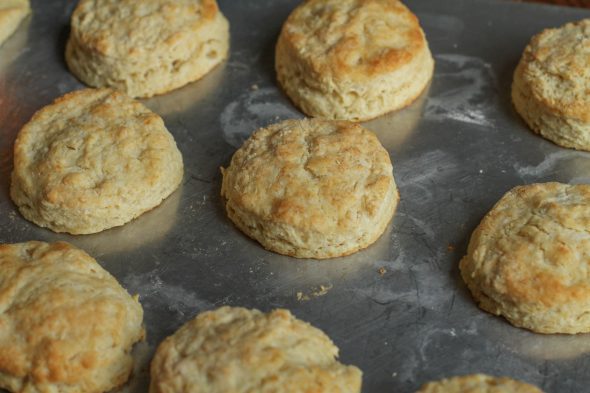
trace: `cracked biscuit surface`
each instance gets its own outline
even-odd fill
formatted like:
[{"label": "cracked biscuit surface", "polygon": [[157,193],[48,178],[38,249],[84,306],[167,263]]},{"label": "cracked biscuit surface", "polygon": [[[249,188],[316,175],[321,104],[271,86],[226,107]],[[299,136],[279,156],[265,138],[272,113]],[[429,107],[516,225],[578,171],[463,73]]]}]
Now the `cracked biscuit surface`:
[{"label": "cracked biscuit surface", "polygon": [[278,392],[291,393],[305,392],[324,393],[360,393],[362,373],[358,368],[341,364],[336,359],[339,350],[322,331],[294,317],[288,310],[280,309],[265,314],[257,310],[233,307],[223,307],[216,310],[202,313],[184,325],[175,333],[160,344],[152,361],[150,393],[178,393],[183,392],[202,393],[274,393]]},{"label": "cracked biscuit surface", "polygon": [[525,50],[515,71],[512,87],[512,99],[517,111],[533,131],[561,146],[576,149],[590,151],[590,97],[587,93],[590,89],[590,19],[585,19],[578,22],[567,24],[559,28],[547,29],[532,38]]},{"label": "cracked biscuit surface", "polygon": [[287,120],[256,131],[234,155],[228,168],[224,169],[221,194],[225,198],[227,214],[237,227],[271,251],[300,258],[328,258],[347,255],[367,247],[378,239],[392,218],[399,199],[389,155],[372,132],[354,123],[313,119]]},{"label": "cracked biscuit surface", "polygon": [[143,310],[137,299],[130,296],[124,288],[88,254],[64,242],[50,243],[33,241],[19,244],[0,244],[0,388],[13,392],[42,393],[98,393],[110,390],[123,384],[131,373],[133,362],[131,351],[133,344],[142,339],[145,333],[142,326]]},{"label": "cracked biscuit surface", "polygon": [[25,218],[39,225],[57,232],[68,232],[74,234],[94,233],[113,227],[122,225],[158,205],[179,186],[183,175],[182,157],[172,136],[165,127],[162,119],[144,106],[121,93],[108,89],[85,89],[65,95],[36,113],[18,134],[14,149],[14,169],[12,174],[11,197]]},{"label": "cracked biscuit surface", "polygon": [[483,219],[471,237],[467,253],[460,263],[462,277],[481,308],[491,313],[503,316],[515,326],[522,327],[541,333],[581,333],[590,331],[590,185],[570,185],[558,183],[543,183],[516,187],[508,192]]},{"label": "cracked biscuit surface", "polygon": [[86,84],[96,87],[112,87],[125,92],[132,97],[148,97],[170,91],[202,77],[227,57],[229,48],[229,26],[214,0],[81,0],[72,16],[70,37],[66,49],[66,60],[71,71]]},{"label": "cracked biscuit surface", "polygon": [[309,116],[347,120],[367,120],[408,105],[420,95],[432,77],[434,64],[426,39],[415,15],[399,1],[383,0],[307,0],[295,9],[284,24],[277,43],[275,63],[278,81],[287,94],[301,110]]},{"label": "cracked biscuit surface", "polygon": [[494,377],[482,374],[467,375],[449,378],[425,384],[417,393],[544,393],[539,389],[532,385],[518,381],[505,377]]},{"label": "cracked biscuit surface", "polygon": [[4,41],[14,33],[24,18],[31,12],[29,0],[0,0],[0,47]]}]

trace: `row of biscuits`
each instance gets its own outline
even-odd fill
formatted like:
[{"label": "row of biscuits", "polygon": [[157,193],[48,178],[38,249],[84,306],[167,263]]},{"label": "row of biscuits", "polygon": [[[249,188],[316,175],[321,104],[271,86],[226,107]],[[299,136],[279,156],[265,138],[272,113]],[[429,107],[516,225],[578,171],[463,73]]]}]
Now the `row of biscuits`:
[{"label": "row of biscuits", "polygon": [[[404,107],[414,101],[427,86],[433,74],[434,64],[426,39],[416,16],[399,1],[363,1],[318,0],[305,3],[295,9],[284,23],[276,45],[275,66],[279,84],[298,107],[309,116],[354,121],[367,120]],[[126,7],[115,0],[99,2],[81,1],[72,16],[72,29],[66,51],[66,59],[71,71],[84,82],[95,87],[113,87],[135,97],[148,97],[166,92],[200,78],[227,57],[229,45],[228,22],[218,10],[215,0],[190,1],[185,0],[172,3],[144,2],[138,5],[128,5],[127,12],[112,13],[112,9]],[[587,48],[581,40],[588,35],[590,21],[584,20],[558,29],[549,29],[535,36],[527,47],[515,72],[512,95],[516,109],[534,131],[561,146],[590,151],[590,130],[586,96]]]},{"label": "row of biscuits", "polygon": [[[305,3],[294,10],[284,24],[276,46],[275,63],[278,81],[292,101],[309,116],[356,121],[367,120],[408,105],[420,95],[432,77],[434,64],[426,39],[416,17],[399,1],[371,1],[360,4],[354,1],[318,0]],[[134,97],[147,97],[168,92],[200,78],[228,57],[229,47],[229,26],[214,0],[187,0],[164,3],[158,1],[142,2],[104,0],[99,3],[87,0],[79,3],[72,16],[71,31],[66,50],[66,59],[71,71],[84,82],[95,87],[112,87]],[[561,146],[590,151],[587,85],[587,47],[584,43],[590,28],[590,20],[583,20],[557,29],[547,29],[533,38],[525,50],[514,75],[512,98],[516,109],[534,131]],[[30,10],[29,0],[11,0],[0,5],[0,44],[12,34]]]},{"label": "row of biscuits", "polygon": [[[2,330],[0,338],[0,387],[13,392],[76,392],[99,393],[117,388],[128,380],[133,367],[132,346],[144,338],[143,311],[137,297],[131,297],[107,271],[85,252],[64,242],[48,243],[32,242],[0,246],[0,298]],[[267,314],[238,307],[223,307],[202,313],[160,343],[151,363],[149,393],[200,392],[322,392],[359,393],[361,388],[361,371],[356,367],[343,365],[337,361],[338,349],[322,331],[297,319],[287,310],[275,310]],[[483,375],[469,375],[426,384],[416,393],[459,392],[505,392],[538,393],[542,392],[533,386],[506,378],[495,378]]]},{"label": "row of biscuits", "polygon": [[[231,171],[232,165],[227,171],[227,176],[224,176],[224,188],[222,192],[228,201],[227,205],[228,213],[234,222],[244,231],[261,242],[267,248],[293,255],[298,251],[280,251],[285,249],[290,250],[302,250],[301,258],[310,256],[318,258],[342,255],[366,247],[383,231],[378,229],[383,227],[388,223],[397,201],[397,194],[392,177],[384,174],[391,173],[391,165],[387,166],[390,157],[384,158],[381,146],[375,146],[375,138],[360,127],[346,123],[332,123],[325,121],[309,121],[297,122],[293,121],[284,123],[255,133],[251,140],[246,143],[243,150],[238,151],[235,157],[238,170],[235,174]],[[95,195],[88,195],[76,196],[71,202],[63,203],[64,198],[70,198],[74,191],[88,187],[98,187],[109,195],[118,196],[122,191],[117,187],[125,182],[114,181],[104,177],[105,171],[98,171],[89,178],[83,171],[71,171],[72,167],[79,169],[88,169],[93,167],[93,159],[103,159],[96,151],[111,150],[105,148],[105,146],[119,146],[122,151],[129,152],[130,156],[141,161],[144,156],[149,158],[157,154],[173,152],[172,156],[177,156],[171,159],[157,157],[146,161],[158,163],[171,162],[171,166],[176,169],[180,168],[180,179],[182,175],[182,167],[181,158],[179,163],[179,155],[174,153],[175,146],[170,140],[169,134],[161,131],[163,124],[153,114],[142,112],[144,110],[130,103],[128,112],[126,99],[123,95],[106,90],[89,91],[73,93],[66,98],[58,101],[54,105],[81,101],[85,101],[83,96],[101,96],[96,105],[90,108],[88,117],[80,116],[71,108],[65,108],[58,113],[73,114],[69,120],[65,122],[68,126],[73,126],[78,129],[83,129],[86,123],[95,127],[97,118],[116,118],[113,126],[116,130],[114,141],[97,136],[88,143],[98,148],[94,151],[85,147],[85,141],[80,142],[78,135],[68,135],[67,140],[51,146],[57,149],[54,154],[50,154],[52,158],[49,163],[38,163],[38,169],[45,169],[48,177],[56,175],[56,179],[48,179],[43,185],[43,190],[49,198],[49,202],[62,203],[68,207],[77,208],[78,203],[92,202]],[[237,188],[226,185],[234,182],[230,179],[235,176],[235,184],[240,184],[240,177],[251,177],[263,180],[271,179],[283,179],[282,175],[291,171],[296,175],[299,170],[309,174],[312,180],[320,179],[316,186],[319,191],[310,190],[310,195],[323,195],[321,191],[331,188],[333,182],[342,180],[330,178],[330,174],[348,174],[345,170],[359,171],[354,166],[355,160],[349,165],[338,162],[339,166],[335,168],[329,166],[338,161],[325,152],[324,148],[334,146],[334,141],[330,142],[330,137],[340,142],[347,139],[341,136],[352,136],[350,145],[343,144],[343,150],[348,151],[354,146],[359,148],[351,154],[352,158],[356,158],[363,153],[362,146],[366,143],[358,143],[357,135],[368,135],[369,153],[373,152],[383,158],[374,160],[379,170],[372,180],[370,174],[361,172],[354,183],[361,190],[360,195],[352,199],[358,203],[360,197],[362,201],[362,207],[372,214],[375,219],[380,219],[379,224],[370,221],[365,225],[358,225],[358,222],[352,222],[356,225],[342,225],[346,228],[371,229],[378,228],[377,233],[363,233],[357,236],[357,239],[364,239],[365,243],[356,244],[346,237],[342,239],[334,238],[334,234],[320,230],[310,236],[309,231],[297,232],[299,228],[296,224],[286,228],[282,227],[277,229],[276,221],[287,222],[291,219],[299,219],[306,223],[314,223],[314,219],[324,225],[324,217],[318,218],[316,211],[308,217],[300,217],[302,209],[306,210],[308,202],[305,193],[299,192],[294,195],[289,195],[277,202],[272,200],[266,204],[262,203],[256,195],[247,195],[247,191],[240,191],[237,196],[233,191]],[[134,168],[135,161],[121,162],[116,158],[107,158],[103,161],[114,166],[112,170],[106,171],[107,175],[121,172],[142,173],[142,175],[134,177],[147,182],[151,185],[168,190],[162,196],[154,195],[155,200],[161,199],[174,190],[175,186],[167,186],[172,189],[160,185],[158,179],[171,180],[178,179],[178,170],[173,170],[160,175],[158,170],[153,171],[142,168]],[[271,173],[263,173],[259,176],[240,172],[240,154],[246,155],[249,148],[254,150],[253,157],[270,153],[275,158],[286,167],[266,166],[260,165],[261,170],[267,169],[276,172],[272,178]],[[253,185],[257,191],[265,192],[275,186],[283,195],[285,189],[300,191],[304,189],[309,189],[311,184],[317,184],[297,175],[288,179],[299,183],[299,188],[293,188],[292,183],[286,184],[279,182],[270,184],[242,181],[246,188]],[[129,215],[128,206],[123,206],[122,211],[113,211],[113,216],[122,221],[119,225],[130,220],[142,212],[160,203],[151,202],[153,206],[146,208],[140,204],[146,199],[145,193],[135,197],[132,193],[130,200],[124,200],[131,206],[138,209]],[[53,209],[49,208],[47,212],[37,214],[50,225],[62,225],[88,218],[85,209],[83,214],[78,212],[62,218],[64,212],[59,212],[54,216],[50,215]],[[319,134],[320,142],[313,145],[321,154],[306,156],[307,161],[296,163],[302,156],[297,156],[298,138],[307,141],[306,137],[310,134]],[[157,152],[150,143],[149,139],[144,135],[134,133],[133,129],[141,130],[144,125],[148,127],[154,123],[161,130],[154,133],[154,138],[159,138],[155,145],[163,140],[169,140],[165,144],[170,147]],[[276,208],[276,215],[272,216],[269,223],[267,216],[262,219],[258,216],[247,216],[255,213],[248,211],[242,214],[237,214],[239,203],[244,201],[251,203],[254,210],[262,206],[262,210]],[[49,203],[40,203],[36,204],[31,195],[42,195],[42,193],[31,190],[21,193],[26,198],[22,205],[21,212],[26,216],[22,209],[29,209],[33,206],[42,206],[46,210]],[[342,196],[347,196],[352,193],[337,189],[330,195],[325,195],[329,199],[328,208],[348,203]],[[61,120],[55,121],[50,111],[44,115],[42,110],[33,120],[45,121],[49,123],[52,130],[54,126],[59,131],[63,130]],[[124,118],[120,122],[119,113],[112,117],[114,107],[123,114],[132,113],[140,123],[141,127],[131,125],[128,130],[128,124]],[[24,177],[16,183],[14,194],[34,183],[30,181],[29,176]],[[112,219],[109,215],[109,209],[105,209],[97,213],[96,217]],[[255,149],[257,141],[265,146],[271,145],[273,149],[263,149],[261,153]],[[22,139],[26,140],[28,135],[33,133],[34,124],[29,123],[28,134],[24,132]],[[32,155],[24,148],[24,153],[18,156],[24,161]],[[137,140],[148,139],[147,146],[138,146]],[[337,216],[334,220],[338,225],[342,224],[343,219]],[[367,167],[359,166],[363,169],[374,170],[375,163]],[[15,147],[15,174],[17,171],[17,151]],[[330,153],[334,156],[339,156],[343,153],[339,150]],[[67,174],[60,178],[60,172],[63,169],[67,170]],[[372,181],[359,185],[359,179]],[[320,236],[326,236],[327,240],[323,241],[317,241]],[[103,128],[98,127],[89,131],[103,131]],[[302,129],[303,133],[292,132],[293,129]],[[146,165],[153,170],[154,164],[150,163]],[[325,211],[325,206],[320,206],[319,211]],[[71,158],[64,153],[73,152]],[[586,197],[582,194],[582,207]],[[322,145],[322,137],[328,141]],[[30,167],[30,163],[28,163],[20,166]],[[339,247],[349,248],[343,252]],[[564,195],[571,194],[567,191],[562,191]],[[349,176],[342,176],[345,180],[349,180]],[[344,235],[348,235],[350,231],[343,231]],[[318,250],[329,254],[318,254]],[[316,244],[308,245],[309,241],[313,241]],[[117,203],[113,203],[118,208],[122,207]],[[169,178],[166,174],[175,174]],[[370,192],[365,190],[375,190],[378,192]],[[309,145],[303,150],[310,150]],[[148,176],[153,174],[155,180]],[[357,218],[363,215],[356,213]],[[385,210],[391,214],[383,214]],[[275,134],[281,136],[275,139]],[[41,172],[33,171],[35,175]],[[337,215],[340,209],[335,209]],[[257,172],[256,165],[252,165]],[[311,251],[304,250],[311,247]],[[335,139],[332,134],[338,135]],[[379,196],[388,195],[388,198]],[[37,145],[37,140],[32,144]],[[103,141],[104,146],[99,146]],[[13,199],[18,199],[13,194]],[[350,213],[345,208],[345,213]],[[249,166],[247,170],[253,170]],[[336,251],[330,250],[335,247]],[[332,132],[335,128],[337,132]],[[248,222],[253,225],[248,226]],[[259,232],[263,234],[255,235]],[[79,118],[82,123],[78,122]],[[66,186],[70,186],[69,190]]]}]

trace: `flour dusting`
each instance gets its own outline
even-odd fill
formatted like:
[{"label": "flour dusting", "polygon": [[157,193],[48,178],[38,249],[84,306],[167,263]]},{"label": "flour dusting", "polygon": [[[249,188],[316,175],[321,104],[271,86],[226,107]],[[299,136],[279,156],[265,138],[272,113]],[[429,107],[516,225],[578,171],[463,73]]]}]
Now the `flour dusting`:
[{"label": "flour dusting", "polygon": [[294,108],[287,103],[279,90],[275,88],[268,87],[264,88],[258,87],[257,89],[253,89],[239,96],[238,99],[232,102],[225,107],[220,116],[220,121],[224,138],[228,143],[237,148],[250,136],[252,132],[261,127],[289,118],[300,118],[301,114]]},{"label": "flour dusting", "polygon": [[445,183],[449,177],[454,175],[460,170],[460,166],[455,158],[451,155],[441,150],[434,150],[425,153],[419,156],[411,157],[393,166],[396,182],[400,190],[401,195],[413,195],[412,199],[406,202],[415,205],[422,205],[430,202],[434,198],[439,189],[438,184]]},{"label": "flour dusting", "polygon": [[396,181],[399,186],[414,185],[418,183],[427,183],[438,178],[455,173],[459,170],[459,166],[455,158],[449,154],[441,150],[431,150],[419,156],[409,158],[395,166],[395,175]]},{"label": "flour dusting", "polygon": [[465,26],[463,21],[458,17],[454,15],[450,15],[429,13],[420,13],[419,16],[420,21],[423,26],[428,26],[429,32],[429,40],[448,40],[452,39],[454,40],[459,38],[464,30]]},{"label": "flour dusting", "polygon": [[389,282],[376,282],[370,287],[353,289],[354,294],[358,296],[367,297],[382,305],[395,302],[401,302],[434,311],[440,311],[445,309],[449,304],[454,295],[454,291],[450,283],[445,280],[441,280],[437,269],[430,264],[426,263],[412,263],[406,260],[404,269],[395,273],[398,277],[398,281],[410,284],[398,287],[391,286]]},{"label": "flour dusting", "polygon": [[496,78],[490,65],[479,58],[454,54],[442,54],[436,56],[437,71],[435,75],[431,95],[427,101],[425,113],[426,118],[437,121],[443,121],[448,119],[480,126],[489,127],[493,125],[492,121],[489,116],[489,111],[492,107],[493,100],[496,96]]},{"label": "flour dusting", "polygon": [[520,177],[525,180],[534,181],[539,180],[540,177],[557,176],[569,178],[570,183],[590,183],[590,153],[570,150],[561,150],[546,155],[542,162],[536,165],[522,166],[519,164],[514,164],[514,168]]},{"label": "flour dusting", "polygon": [[140,297],[140,301],[145,307],[147,303],[152,303],[163,304],[173,311],[183,320],[194,315],[197,310],[212,308],[212,303],[201,299],[193,292],[187,290],[182,287],[164,282],[159,275],[157,270],[142,274],[129,275],[122,280],[126,287],[130,293],[138,293]]}]

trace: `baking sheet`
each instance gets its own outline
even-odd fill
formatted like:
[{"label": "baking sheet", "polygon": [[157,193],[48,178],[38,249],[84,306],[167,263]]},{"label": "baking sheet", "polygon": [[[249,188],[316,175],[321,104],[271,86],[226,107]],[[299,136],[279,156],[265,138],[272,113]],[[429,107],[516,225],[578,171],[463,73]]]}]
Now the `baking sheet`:
[{"label": "baking sheet", "polygon": [[393,223],[375,245],[349,257],[323,261],[298,260],[270,253],[239,232],[226,218],[220,198],[220,166],[227,165],[233,152],[254,129],[282,119],[302,116],[276,87],[273,68],[274,46],[281,24],[298,0],[219,0],[220,7],[231,22],[231,58],[203,80],[166,95],[143,101],[163,117],[184,155],[185,169],[184,185],[159,207],[125,226],[94,235],[74,236],[52,233],[22,219],[7,195],[15,134],[35,111],[64,93],[83,87],[67,70],[63,57],[74,0],[32,0],[34,13],[0,49],[0,242],[66,240],[88,251],[132,293],[138,293],[143,304],[148,338],[136,351],[138,359],[136,373],[125,391],[147,392],[149,360],[158,343],[199,312],[223,305],[254,307],[267,311],[281,306],[290,309],[297,316],[324,330],[341,349],[341,361],[359,366],[364,372],[363,392],[414,392],[422,383],[448,376],[479,372],[509,376],[538,385],[547,392],[585,392],[590,384],[590,336],[541,336],[517,328],[476,308],[458,273],[458,263],[479,220],[506,191],[519,184],[554,180],[571,183],[590,182],[590,154],[562,149],[528,131],[511,106],[508,94],[514,68],[528,39],[541,29],[590,16],[587,10],[483,0],[406,0],[406,4],[419,16],[436,60],[435,76],[428,91],[411,107],[364,124],[375,131],[391,155],[402,199]]}]

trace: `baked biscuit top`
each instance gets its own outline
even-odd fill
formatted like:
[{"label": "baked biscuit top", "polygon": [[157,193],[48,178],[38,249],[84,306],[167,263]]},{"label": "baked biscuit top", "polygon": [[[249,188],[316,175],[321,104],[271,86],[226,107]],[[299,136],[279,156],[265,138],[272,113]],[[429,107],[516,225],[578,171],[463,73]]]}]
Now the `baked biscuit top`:
[{"label": "baked biscuit top", "polygon": [[389,155],[372,132],[356,124],[343,121],[314,120],[288,120],[259,130],[253,134],[235,154],[228,169],[224,171],[222,194],[237,208],[248,212],[266,221],[287,224],[295,228],[313,233],[355,232],[366,219],[376,219],[385,213],[391,200],[397,197]]},{"label": "baked biscuit top", "polygon": [[308,0],[293,11],[283,26],[282,34],[285,42],[289,43],[309,65],[310,69],[305,71],[315,73],[326,78],[336,76],[358,80],[365,78],[373,78],[377,75],[391,72],[411,62],[413,58],[422,53],[427,45],[416,16],[399,1],[381,0]]},{"label": "baked biscuit top", "polygon": [[31,120],[20,132],[15,143],[15,171],[13,176],[18,177],[20,186],[31,199],[44,199],[53,204],[75,208],[80,205],[102,207],[106,208],[113,203],[113,199],[132,199],[132,195],[165,180],[169,173],[168,166],[181,165],[182,160],[172,137],[165,128],[163,120],[144,106],[121,93],[108,89],[86,89],[67,94],[35,114]]},{"label": "baked biscuit top", "polygon": [[124,288],[90,256],[83,251],[64,242],[48,243],[33,241],[19,244],[0,244],[0,387],[15,392],[59,392],[70,393],[91,392],[96,393],[109,390],[124,383],[132,369],[131,345],[145,336],[142,325],[143,311],[137,299],[130,296]]},{"label": "baked biscuit top", "polygon": [[181,42],[184,51],[188,41],[199,29],[206,28],[207,23],[215,19],[219,13],[216,0],[81,0],[72,16],[72,33],[83,46],[99,53],[104,56],[129,59],[134,57],[143,58],[150,55],[156,56],[158,52],[171,52]]},{"label": "baked biscuit top", "polygon": [[174,190],[182,180],[183,168],[182,157],[171,134],[167,130],[162,119],[140,103],[121,93],[108,89],[85,89],[65,95],[37,112],[18,134],[14,149],[14,169],[12,175],[11,195],[21,212],[27,219],[58,232],[67,232],[75,234],[93,233],[115,226],[122,225],[144,212],[156,206]]}]

